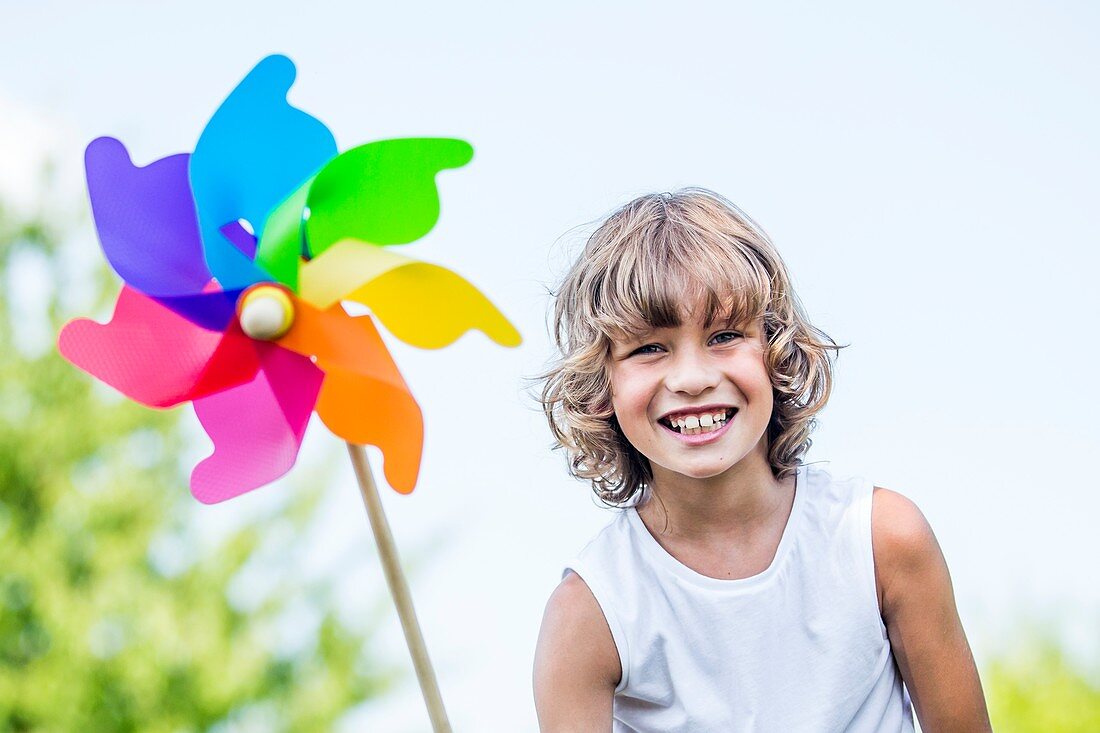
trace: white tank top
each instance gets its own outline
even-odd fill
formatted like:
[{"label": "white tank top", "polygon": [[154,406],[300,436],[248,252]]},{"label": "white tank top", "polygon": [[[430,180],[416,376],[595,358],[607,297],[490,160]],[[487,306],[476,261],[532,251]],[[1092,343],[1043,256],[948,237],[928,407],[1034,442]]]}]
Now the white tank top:
[{"label": "white tank top", "polygon": [[873,733],[914,732],[911,704],[896,665],[878,607],[871,540],[872,485],[863,479],[834,480],[823,469],[799,467],[792,510],[771,566],[756,576],[733,580],[715,579],[695,572],[671,556],[648,531],[633,507],[623,510],[564,568],[563,577],[572,569],[586,582],[602,609],[617,647],[623,673],[613,703],[614,733],[832,732]]}]

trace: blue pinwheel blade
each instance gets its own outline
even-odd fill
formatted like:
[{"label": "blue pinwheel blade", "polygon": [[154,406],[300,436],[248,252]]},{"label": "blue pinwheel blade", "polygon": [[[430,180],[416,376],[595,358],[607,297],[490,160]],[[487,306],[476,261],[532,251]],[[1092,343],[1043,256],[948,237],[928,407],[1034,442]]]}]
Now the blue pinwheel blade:
[{"label": "blue pinwheel blade", "polygon": [[223,233],[222,227],[244,219],[252,225],[256,237],[260,237],[268,213],[338,153],[332,133],[319,120],[291,106],[285,98],[296,76],[294,64],[283,55],[265,57],[236,87],[212,117],[200,137],[190,162],[190,175],[206,262],[215,278],[227,290],[241,289],[259,281],[271,281],[271,277]]}]

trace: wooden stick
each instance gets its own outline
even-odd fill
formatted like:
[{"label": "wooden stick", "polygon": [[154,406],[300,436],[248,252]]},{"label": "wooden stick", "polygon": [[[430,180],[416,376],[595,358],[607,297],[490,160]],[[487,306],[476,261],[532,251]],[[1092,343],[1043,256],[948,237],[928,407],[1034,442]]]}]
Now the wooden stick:
[{"label": "wooden stick", "polygon": [[406,640],[432,724],[434,733],[451,733],[451,728],[446,715],[434,671],[429,660],[426,645],[415,614],[409,589],[398,558],[396,548],[385,515],[364,447],[348,442],[348,449],[378,548],[387,582],[398,612]]}]

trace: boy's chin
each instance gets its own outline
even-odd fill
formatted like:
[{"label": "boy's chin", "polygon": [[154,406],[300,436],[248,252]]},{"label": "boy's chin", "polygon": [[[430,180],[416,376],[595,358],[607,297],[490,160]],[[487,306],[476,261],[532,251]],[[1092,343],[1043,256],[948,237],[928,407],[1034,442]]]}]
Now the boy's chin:
[{"label": "boy's chin", "polygon": [[715,458],[692,461],[669,461],[669,465],[662,465],[655,473],[655,477],[658,481],[662,472],[674,480],[686,479],[700,481],[707,481],[744,472],[750,473],[757,469],[770,471],[766,456],[766,445],[762,457],[757,455],[760,445],[738,458]]},{"label": "boy's chin", "polygon": [[701,481],[718,478],[730,471],[737,464],[726,461],[719,462],[702,462],[689,464],[685,463],[661,467],[661,473],[665,473],[678,479],[687,479]]}]

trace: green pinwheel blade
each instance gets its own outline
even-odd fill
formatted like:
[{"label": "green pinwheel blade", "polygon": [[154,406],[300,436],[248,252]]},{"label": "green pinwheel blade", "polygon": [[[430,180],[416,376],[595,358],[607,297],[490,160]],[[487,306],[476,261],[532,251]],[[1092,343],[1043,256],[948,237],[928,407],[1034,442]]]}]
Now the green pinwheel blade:
[{"label": "green pinwheel blade", "polygon": [[471,160],[474,151],[467,142],[455,139],[435,138],[409,138],[379,141],[356,147],[337,156],[318,173],[310,186],[307,201],[309,216],[305,223],[308,254],[314,258],[337,242],[349,238],[377,245],[396,245],[415,241],[429,232],[439,218],[439,198],[434,176],[442,170],[461,167]]},{"label": "green pinwheel blade", "polygon": [[305,212],[308,198],[312,184],[316,176],[308,179],[286,199],[268,214],[256,252],[255,261],[271,276],[292,290],[298,293],[298,269],[303,251]]}]

